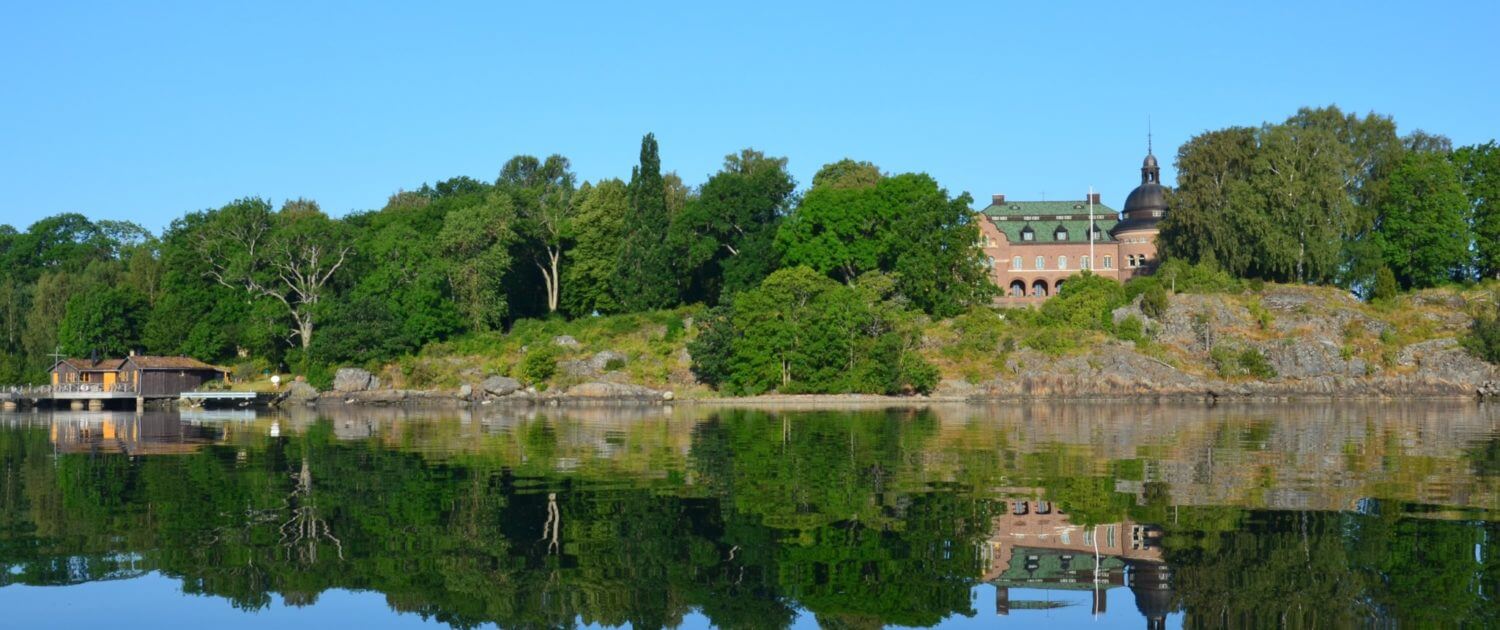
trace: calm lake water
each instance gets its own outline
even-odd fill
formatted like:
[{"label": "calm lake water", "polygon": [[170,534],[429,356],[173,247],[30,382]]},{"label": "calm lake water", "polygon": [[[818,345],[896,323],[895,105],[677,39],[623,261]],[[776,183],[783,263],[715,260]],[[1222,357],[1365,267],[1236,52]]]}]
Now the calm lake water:
[{"label": "calm lake water", "polygon": [[688,408],[422,412],[378,409],[277,413],[4,413],[0,424],[0,625],[16,627],[670,627],[1201,627],[1500,626],[1500,407],[1460,403],[1219,406],[1215,407],[1069,404],[886,410],[784,411]]}]

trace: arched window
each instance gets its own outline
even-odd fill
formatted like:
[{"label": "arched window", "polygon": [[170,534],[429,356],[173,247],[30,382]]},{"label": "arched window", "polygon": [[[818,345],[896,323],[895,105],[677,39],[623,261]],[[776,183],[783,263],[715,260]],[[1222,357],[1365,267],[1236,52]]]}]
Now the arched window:
[{"label": "arched window", "polygon": [[1091,259],[1087,254],[1081,257],[1080,269],[1090,269]]},{"label": "arched window", "polygon": [[1011,269],[1014,271],[1018,271],[1023,269],[1023,260],[1021,256],[1014,256],[1011,263]]},{"label": "arched window", "polygon": [[1017,280],[1011,281],[1009,288],[1009,295],[1012,297],[1024,297],[1026,293],[1026,285],[1024,280]]},{"label": "arched window", "polygon": [[1068,232],[1065,227],[1059,226],[1054,233],[1054,240],[1059,241],[1068,241]]},{"label": "arched window", "polygon": [[1044,280],[1038,279],[1032,284],[1032,297],[1048,297],[1048,288],[1046,283]]},{"label": "arched window", "polygon": [[1029,225],[1024,227],[1020,233],[1021,239],[1023,241],[1035,241],[1035,233]]},{"label": "arched window", "polygon": [[1057,268],[1060,270],[1064,270],[1068,269],[1068,257],[1065,255],[1060,255],[1057,259]]},{"label": "arched window", "polygon": [[1058,280],[1053,284],[1053,289],[1056,294],[1061,295],[1062,293],[1065,280]]},{"label": "arched window", "polygon": [[1045,256],[1035,256],[1035,269],[1040,270],[1046,269],[1045,264]]}]

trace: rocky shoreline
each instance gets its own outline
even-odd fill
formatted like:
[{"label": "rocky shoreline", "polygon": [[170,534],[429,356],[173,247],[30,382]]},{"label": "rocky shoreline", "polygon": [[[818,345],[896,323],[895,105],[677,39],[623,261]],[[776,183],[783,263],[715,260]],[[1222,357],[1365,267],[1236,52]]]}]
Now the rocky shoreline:
[{"label": "rocky shoreline", "polygon": [[[1003,379],[980,385],[945,380],[933,394],[925,396],[889,396],[858,394],[808,395],[771,394],[747,397],[678,397],[670,390],[658,390],[635,384],[594,381],[551,392],[535,392],[506,377],[489,377],[478,387],[467,385],[453,391],[379,388],[378,381],[362,369],[340,369],[342,386],[322,393],[303,382],[294,383],[281,403],[322,406],[368,405],[387,406],[539,406],[687,404],[717,406],[757,406],[827,408],[857,406],[885,407],[937,404],[980,404],[1017,401],[1187,401],[1214,402],[1229,400],[1250,402],[1360,400],[1462,399],[1500,401],[1500,375],[1483,383],[1463,378],[1444,378],[1427,374],[1369,377],[1323,376],[1308,379],[1230,382],[1181,373],[1162,363],[1142,380],[1129,380],[1082,369],[1070,376],[1053,375]],[[365,388],[356,389],[361,378]]]}]

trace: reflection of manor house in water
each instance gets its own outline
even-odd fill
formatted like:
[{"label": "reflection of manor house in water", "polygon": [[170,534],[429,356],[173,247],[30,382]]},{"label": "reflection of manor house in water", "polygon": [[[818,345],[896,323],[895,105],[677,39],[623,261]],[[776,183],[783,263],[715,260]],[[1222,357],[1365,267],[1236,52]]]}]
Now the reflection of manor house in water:
[{"label": "reflection of manor house in water", "polygon": [[993,520],[991,535],[980,551],[986,568],[982,579],[995,585],[997,614],[1007,615],[1013,610],[1048,607],[1044,602],[1011,601],[1010,588],[1028,588],[1050,590],[1093,590],[1093,611],[1098,614],[1106,611],[1108,589],[1126,585],[1134,594],[1136,606],[1152,628],[1164,626],[1166,615],[1174,609],[1169,571],[1159,544],[1161,532],[1158,528],[1128,521],[1090,526],[1074,525],[1058,507],[1046,501],[1011,500],[1006,502],[1007,513]]}]

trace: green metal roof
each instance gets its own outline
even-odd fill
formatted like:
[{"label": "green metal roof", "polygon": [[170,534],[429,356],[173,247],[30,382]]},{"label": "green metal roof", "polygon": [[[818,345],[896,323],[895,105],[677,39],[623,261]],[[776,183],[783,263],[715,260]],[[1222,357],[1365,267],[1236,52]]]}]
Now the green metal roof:
[{"label": "green metal roof", "polygon": [[[1035,216],[1048,217],[1081,215],[1086,219],[1089,213],[1089,205],[1086,200],[1066,200],[1062,201],[1009,201],[1003,204],[992,204],[980,211],[990,217],[1016,217]],[[1096,218],[1101,215],[1118,216],[1118,212],[1102,203],[1092,205]]]},{"label": "green metal roof", "polygon": [[[1029,242],[1044,243],[1068,242],[1087,243],[1090,212],[1087,201],[1011,201],[1004,204],[992,204],[980,211],[1003,233],[1012,244]],[[1118,212],[1104,204],[1094,204],[1093,209],[1094,224],[1100,233],[1095,242],[1112,242],[1113,238],[1110,233],[1118,222]],[[1028,227],[1034,232],[1033,241],[1023,240],[1022,234]],[[1060,240],[1056,238],[1058,227],[1066,228],[1066,238]]]}]

